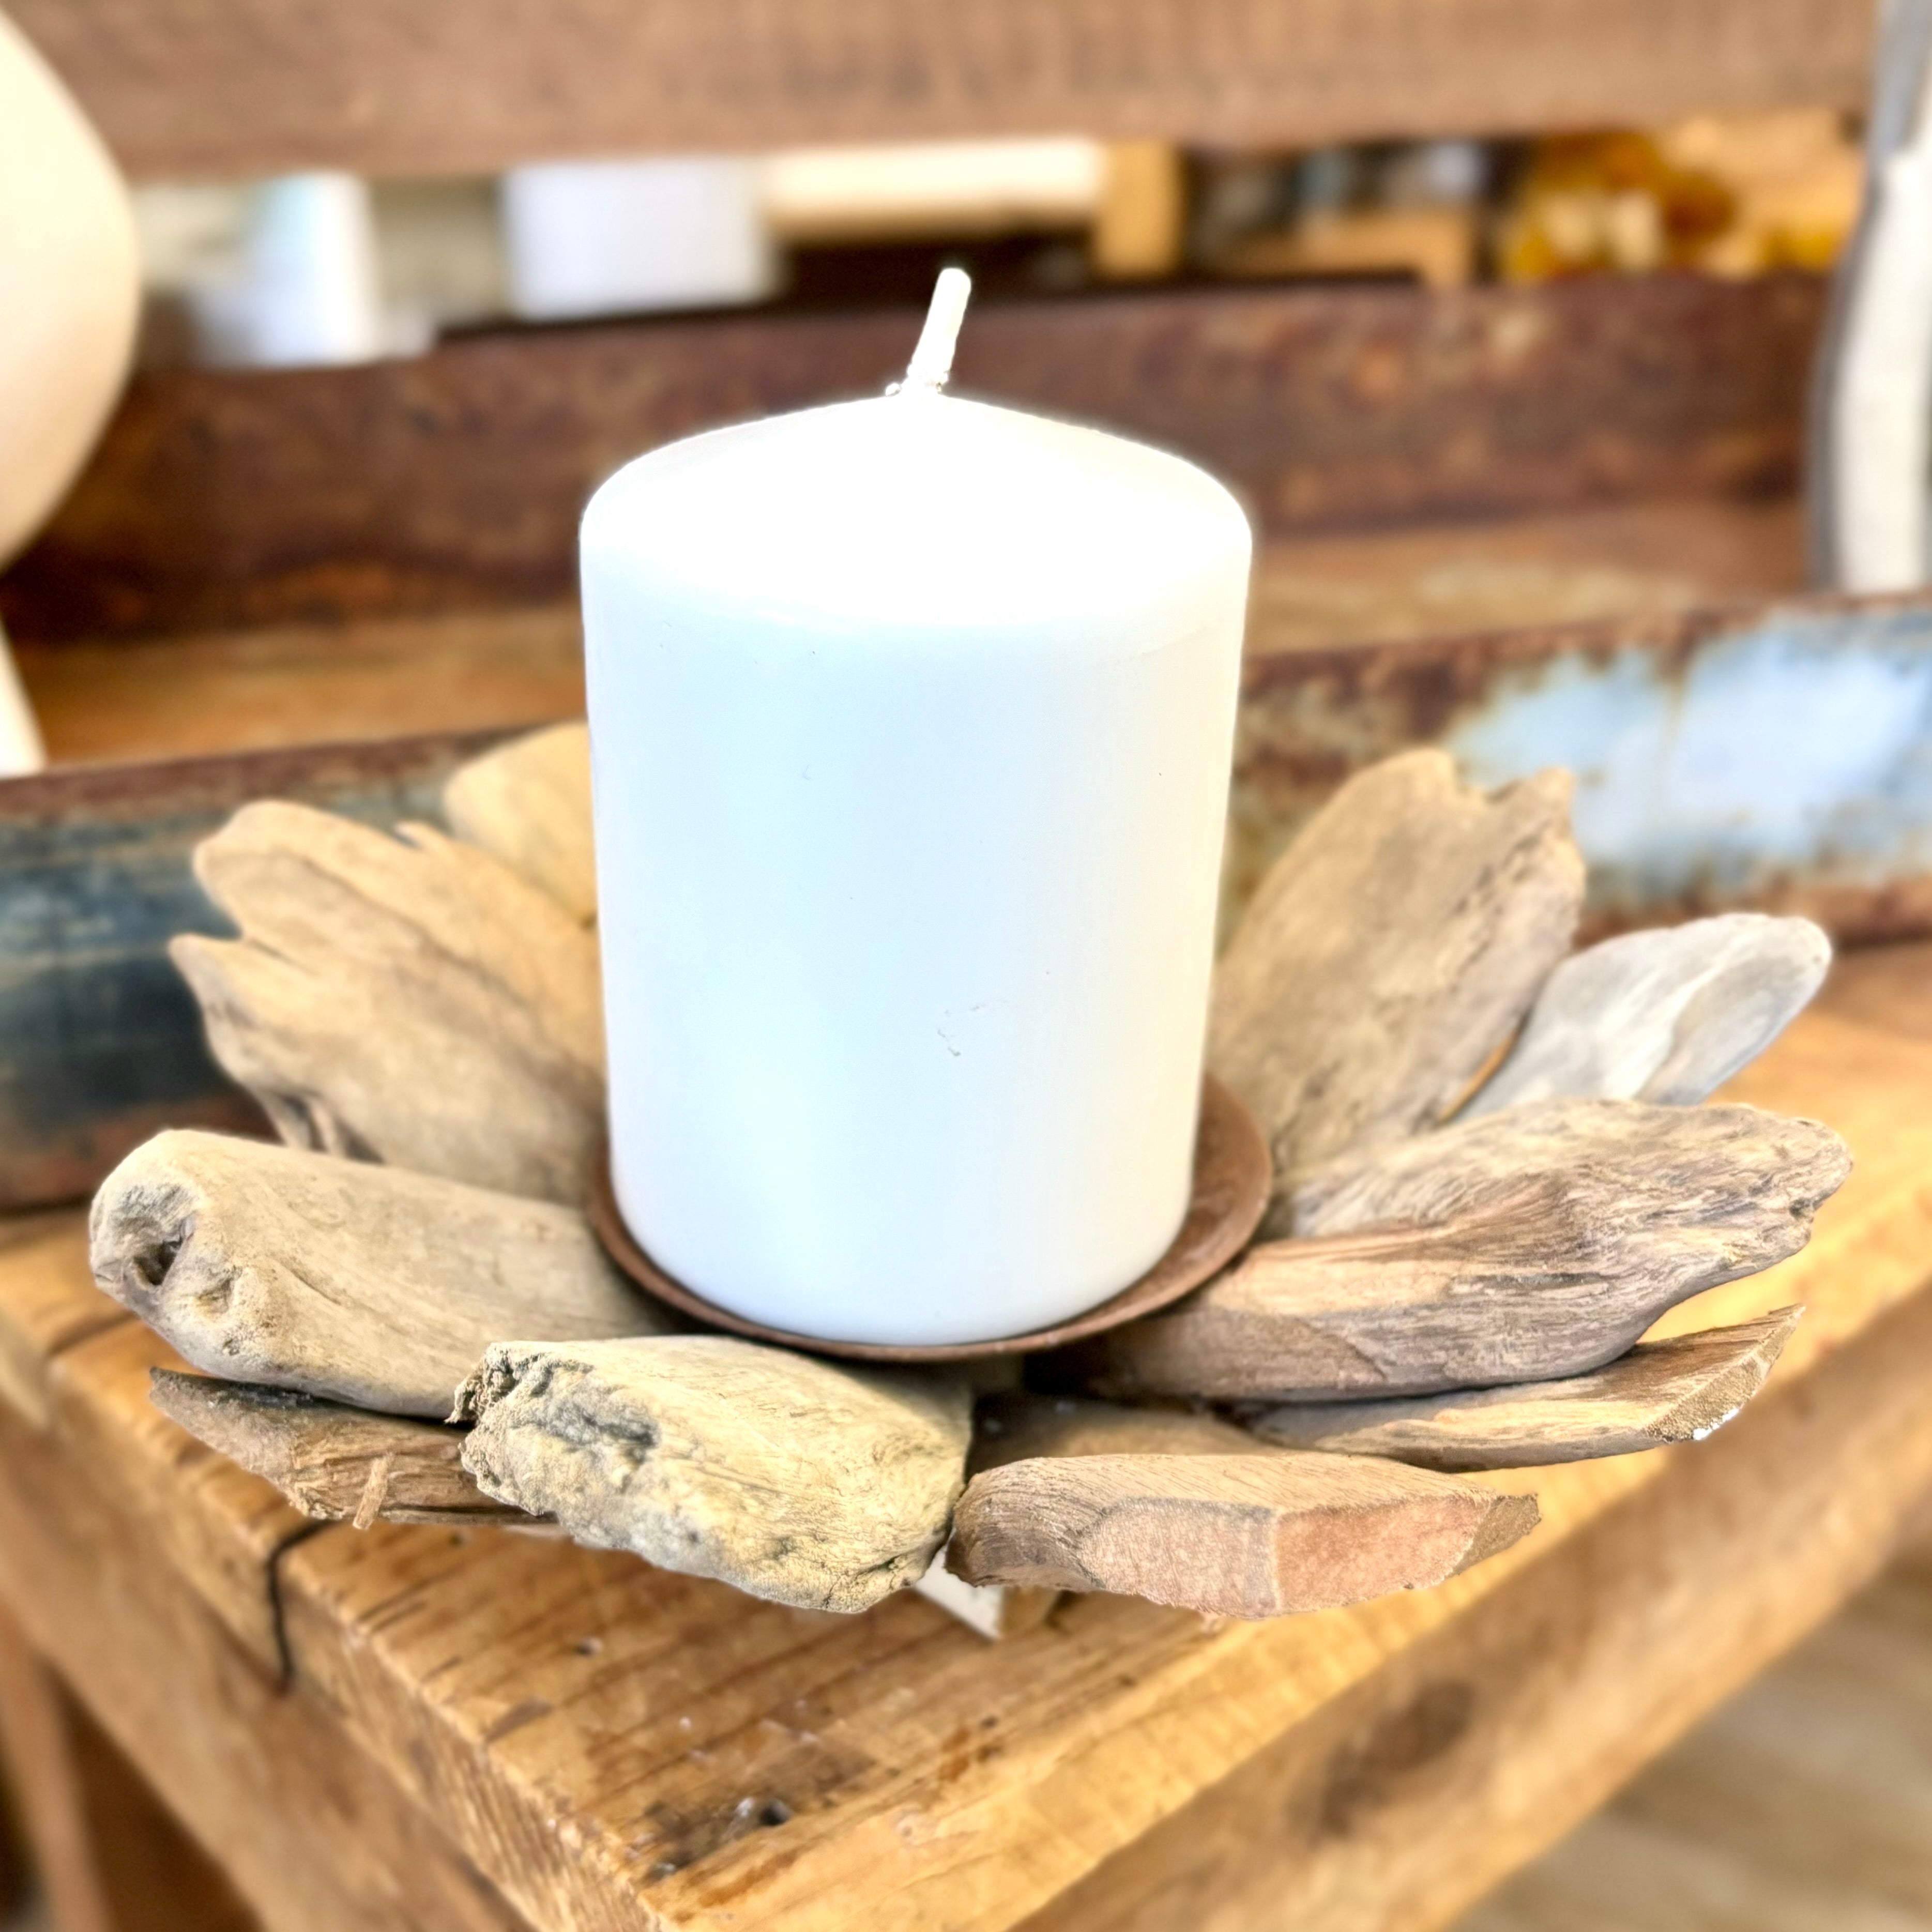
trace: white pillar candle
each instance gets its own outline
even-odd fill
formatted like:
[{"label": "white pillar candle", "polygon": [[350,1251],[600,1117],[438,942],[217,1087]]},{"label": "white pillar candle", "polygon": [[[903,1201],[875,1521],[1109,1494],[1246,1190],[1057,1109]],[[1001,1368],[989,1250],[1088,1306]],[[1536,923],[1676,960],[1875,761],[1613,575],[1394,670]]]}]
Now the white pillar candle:
[{"label": "white pillar candle", "polygon": [[831,1339],[910,1345],[982,1341],[1058,1322],[1111,1297],[1156,1262],[1178,1232],[1188,1202],[1251,539],[1244,513],[1224,487],[1185,460],[1112,435],[942,394],[966,280],[948,271],[905,382],[893,393],[699,435],[634,461],[598,490],[583,521],[582,556],[616,1196],[633,1234],[660,1266],[722,1306],[766,1324]]}]

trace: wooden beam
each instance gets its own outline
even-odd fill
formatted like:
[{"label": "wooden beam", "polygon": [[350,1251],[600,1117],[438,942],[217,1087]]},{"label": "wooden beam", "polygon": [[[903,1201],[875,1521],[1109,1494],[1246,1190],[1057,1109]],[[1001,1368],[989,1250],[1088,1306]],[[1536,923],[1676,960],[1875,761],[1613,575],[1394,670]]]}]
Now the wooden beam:
[{"label": "wooden beam", "polygon": [[278,1555],[312,1527],[271,1485],[186,1436],[146,1399],[146,1382],[154,1367],[178,1367],[180,1359],[157,1336],[131,1320],[113,1326],[55,1355],[49,1367],[52,1432],[98,1469],[98,1486],[118,1507],[147,1522],[171,1573],[184,1581],[265,1678],[279,1678],[285,1670],[272,1571]]},{"label": "wooden beam", "polygon": [[0,1592],[38,1652],[56,1666],[109,1736],[166,1796],[191,1834],[221,1867],[269,1932],[518,1932],[525,1924],[415,1804],[399,1802],[393,1780],[370,1760],[340,1719],[310,1696],[292,1695],[233,1640],[155,1537],[153,1517],[101,1489],[83,1470],[102,1467],[67,1442],[36,1436],[8,1411],[0,1412]]},{"label": "wooden beam", "polygon": [[0,1398],[34,1426],[45,1428],[51,1420],[50,1399],[46,1382],[47,1364],[62,1350],[100,1330],[126,1322],[126,1314],[94,1287],[88,1263],[88,1236],[85,1216],[68,1210],[14,1216],[0,1222],[0,1267],[7,1285],[4,1316],[0,1314]]},{"label": "wooden beam", "polygon": [[[826,1900],[889,1932],[964,1922],[991,1932],[1028,1920],[1060,1932],[1166,1932],[1248,1922],[1190,1912],[1196,1889],[1212,1904],[1219,1862],[1251,1919],[1273,1882],[1312,1925],[1435,1926],[1529,1849],[1562,1829],[1658,1743],[1830,1609],[1871,1570],[1932,1466],[1932,1420],[1922,1397],[1932,1350],[1932,1310],[1880,1321],[1924,1280],[1931,1138],[1916,1089],[1932,1048],[1802,1018],[1754,1072],[1754,1099],[1844,1120],[1860,1165],[1812,1248],[1776,1274],[1718,1291],[1720,1321],[1802,1298],[1812,1311],[1766,1396],[1709,1444],[1537,1473],[1546,1523],[1515,1549],[1442,1587],[1336,1613],[1204,1632],[1194,1621],[1090,1596],[1064,1604],[1050,1630],[986,1651],[903,1594],[854,1623],[784,1624],[786,1612],[586,1552],[499,1535],[449,1550],[380,1524],[358,1543],[326,1532],[290,1551],[280,1570],[296,1676],[346,1712],[410,1790],[448,1806],[476,1857],[533,1917],[553,1922],[704,1924],[724,1910],[772,1923],[827,1924]],[[535,1818],[567,1790],[575,1830],[568,1843]],[[1102,1883],[1110,1851],[1133,1882]]]},{"label": "wooden beam", "polygon": [[[686,320],[472,338],[417,359],[326,370],[157,370],[138,376],[82,481],[46,532],[0,581],[0,619],[17,642],[101,638],[538,602],[574,594],[576,524],[590,490],[633,454],[718,424],[880,389],[902,370],[919,322],[910,310]],[[1803,382],[1821,311],[1822,284],[1795,274],[1744,284],[1674,276],[1431,294],[1400,287],[1202,289],[976,306],[960,348],[958,383],[970,392],[1105,424],[1192,456],[1236,487],[1270,534],[1519,513],[1655,496],[1761,495],[1791,488],[1798,473]]]},{"label": "wooden beam", "polygon": [[[217,1840],[274,1932],[496,1927],[496,1886],[540,1925],[592,1923],[620,1932],[718,1920],[844,1924],[855,1909],[883,1932],[924,1932],[942,1921],[1004,1932],[1029,1918],[1060,1932],[1170,1932],[1238,1923],[1272,1888],[1311,1925],[1431,1926],[1558,1830],[1757,1663],[1826,1612],[1875,1563],[1932,1468],[1932,1321],[1920,1296],[1932,1226],[1931,1045],[1808,1013],[1726,1096],[1830,1118],[1851,1142],[1858,1168],[1805,1251],[1777,1272],[1713,1291],[1690,1325],[1744,1319],[1800,1299],[1810,1309],[1763,1399],[1710,1444],[1538,1473],[1545,1526],[1516,1549],[1443,1587],[1336,1613],[1208,1631],[1195,1618],[1092,1597],[1066,1605],[1051,1629],[992,1650],[906,1592],[862,1618],[830,1619],[777,1607],[611,1552],[452,1528],[322,1527],[274,1558],[292,1679],[272,1694],[155,1534],[158,1489],[142,1504],[117,1472],[140,1442],[68,1418],[146,1402],[145,1367],[84,1343],[55,1358],[61,1397],[50,1436],[0,1414],[0,1594],[203,1836]],[[158,1479],[176,1436],[164,1431],[144,1448]]]},{"label": "wooden beam", "polygon": [[11,1787],[17,1792],[38,1877],[48,1910],[60,1932],[116,1932],[115,1922],[85,1810],[85,1798],[65,1701],[55,1675],[32,1651],[10,1617],[0,1612],[0,1736]]},{"label": "wooden beam", "polygon": [[126,166],[139,176],[235,176],[328,165],[380,173],[476,172],[553,155],[1071,130],[1217,144],[1292,147],[1336,140],[1655,124],[1695,112],[1862,103],[1870,39],[1867,8],[1832,0],[1438,0],[1427,6],[1352,6],[1345,0],[1201,0],[1124,8],[1097,0],[988,0],[966,14],[939,0],[856,7],[823,0],[499,0],[483,14],[452,0],[400,10],[380,0],[16,0],[13,13],[74,88]]},{"label": "wooden beam", "polygon": [[188,1838],[136,1770],[44,1661],[32,1651],[10,1616],[0,1610],[0,1736],[32,1849],[37,1885],[56,1932],[259,1932],[259,1922],[232,1890],[218,1864]]},{"label": "wooden beam", "polygon": [[[1932,1424],[1920,1392],[1932,1363],[1932,1301],[1922,1295],[1780,1397],[1775,1387],[1730,1430],[1670,1461],[1666,1470],[1500,1587],[1479,1612],[1439,1623],[1405,1651],[1400,1667],[1354,1688],[1024,1922],[1018,1932],[1175,1932],[1271,1923],[1324,1932],[1370,1924],[1401,1932],[1432,1932],[1597,1808],[1630,1774],[1833,1612],[1884,1564],[1932,1472]],[[1580,1474],[1618,1468],[1615,1462],[1573,1466]]]}]

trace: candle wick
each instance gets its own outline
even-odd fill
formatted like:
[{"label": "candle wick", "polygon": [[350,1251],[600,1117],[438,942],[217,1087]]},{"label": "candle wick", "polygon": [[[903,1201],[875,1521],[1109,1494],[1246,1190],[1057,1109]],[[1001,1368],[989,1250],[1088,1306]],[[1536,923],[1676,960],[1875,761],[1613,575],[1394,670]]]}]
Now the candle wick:
[{"label": "candle wick", "polygon": [[902,382],[891,386],[887,394],[938,394],[950,379],[958,335],[971,290],[970,278],[959,267],[947,267],[938,276],[926,318]]}]

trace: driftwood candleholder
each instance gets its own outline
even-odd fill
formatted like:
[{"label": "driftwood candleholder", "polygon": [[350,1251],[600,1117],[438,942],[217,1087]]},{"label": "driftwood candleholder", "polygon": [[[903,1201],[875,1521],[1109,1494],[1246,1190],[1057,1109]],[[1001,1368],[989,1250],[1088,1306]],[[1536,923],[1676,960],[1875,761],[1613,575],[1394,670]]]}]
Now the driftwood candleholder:
[{"label": "driftwood candleholder", "polygon": [[[1220,1108],[1222,1191],[1184,1248],[1196,1273],[1056,1334],[971,1351],[979,1361],[854,1365],[808,1346],[734,1336],[626,1280],[593,1232],[603,1092],[586,746],[580,726],[538,734],[466,767],[446,796],[451,827],[384,832],[286,803],[250,806],[197,852],[196,874],[239,935],[176,943],[222,1064],[260,1098],[286,1144],[170,1132],[137,1149],[99,1190],[91,1224],[96,1278],[202,1372],[157,1372],[154,1400],[183,1426],[325,1520],[499,1522],[618,1549],[789,1604],[856,1611],[916,1584],[988,1631],[1019,1627],[1064,1589],[1117,1591],[1211,1613],[1263,1617],[1432,1584],[1515,1543],[1537,1520],[1534,1498],[1468,1480],[1468,1472],[1624,1453],[1709,1433],[1761,1387],[1800,1310],[1657,1342],[1640,1339],[1666,1309],[1795,1252],[1850,1162],[1828,1128],[1702,1100],[1771,1041],[1816,989],[1829,949],[1806,922],[1737,914],[1571,951],[1583,880],[1558,772],[1486,796],[1460,784],[1446,756],[1414,752],[1359,776],[1308,826],[1264,880],[1219,969],[1210,1063],[1264,1137],[1243,1155],[1239,1108]],[[606,1204],[609,1245],[628,1240]]]}]

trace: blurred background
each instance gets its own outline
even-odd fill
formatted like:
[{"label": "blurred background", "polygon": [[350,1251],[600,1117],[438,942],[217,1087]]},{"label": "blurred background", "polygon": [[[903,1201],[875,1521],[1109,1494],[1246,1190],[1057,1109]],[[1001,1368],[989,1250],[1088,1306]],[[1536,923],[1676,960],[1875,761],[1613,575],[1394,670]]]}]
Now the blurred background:
[{"label": "blurred background", "polygon": [[1858,218],[1864,169],[1856,118],[1827,109],[1802,109],[1534,140],[1377,142],[1260,153],[1064,137],[807,148],[748,155],[618,158],[538,164],[494,175],[395,179],[322,172],[239,182],[142,182],[134,191],[146,296],[140,354],[144,365],[302,365],[419,354],[452,334],[724,306],[794,310],[920,302],[946,262],[968,266],[982,296],[1065,296],[1125,283],[1354,281],[1432,288],[1684,269],[1733,280],[1831,268]]}]

